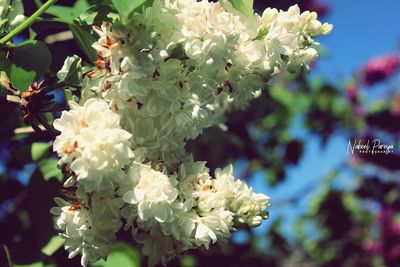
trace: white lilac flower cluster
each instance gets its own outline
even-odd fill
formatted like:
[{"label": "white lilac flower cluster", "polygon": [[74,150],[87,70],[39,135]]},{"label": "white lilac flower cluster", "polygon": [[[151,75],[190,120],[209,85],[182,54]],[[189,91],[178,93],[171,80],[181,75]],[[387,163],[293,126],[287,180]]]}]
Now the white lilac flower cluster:
[{"label": "white lilac flower cluster", "polygon": [[[187,250],[202,247],[208,248],[210,244],[227,239],[239,224],[258,226],[267,216],[268,196],[254,193],[249,186],[233,177],[231,166],[216,171],[213,178],[203,162],[196,162],[185,150],[186,141],[197,138],[203,129],[221,123],[224,115],[229,109],[243,107],[258,95],[272,76],[285,69],[292,72],[300,72],[308,69],[308,65],[317,55],[313,38],[330,32],[332,26],[318,22],[316,13],[303,12],[295,5],[287,11],[268,9],[261,15],[246,16],[236,11],[228,1],[213,2],[190,0],[155,0],[153,6],[133,15],[130,23],[105,23],[100,27],[93,27],[100,37],[93,45],[98,54],[95,69],[87,74],[82,82],[82,93],[79,103],[70,102],[71,109],[54,122],[54,127],[61,132],[54,142],[54,149],[60,157],[59,165],[68,176],[65,186],[74,189],[75,199],[69,202],[57,198],[58,207],[51,210],[57,217],[57,225],[62,231],[70,257],[81,254],[83,266],[107,256],[108,249],[121,229],[130,230],[134,240],[142,245],[142,253],[148,257],[149,265],[164,264]],[[58,76],[61,81],[65,78],[75,58],[68,58]]]},{"label": "white lilac flower cluster", "polygon": [[22,1],[18,0],[0,0],[0,34],[9,32],[10,31],[17,26],[26,19],[24,15],[23,16],[24,10]]}]

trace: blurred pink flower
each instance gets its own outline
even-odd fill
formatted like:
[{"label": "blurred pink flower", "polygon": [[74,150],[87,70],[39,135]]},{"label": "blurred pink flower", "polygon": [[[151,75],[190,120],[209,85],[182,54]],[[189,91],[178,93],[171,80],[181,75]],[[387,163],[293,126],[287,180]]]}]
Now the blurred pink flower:
[{"label": "blurred pink flower", "polygon": [[[313,11],[317,13],[319,17],[323,17],[329,13],[330,9],[329,5],[325,3],[321,3],[317,0],[302,0],[298,1],[294,0],[272,0],[266,1],[262,0],[264,1],[256,1],[254,2],[254,6],[256,11],[262,12],[265,8],[270,7],[286,10],[291,6],[297,3],[302,11],[308,10]],[[217,0],[212,0],[215,1]]]},{"label": "blurred pink flower", "polygon": [[400,55],[394,54],[383,56],[371,60],[365,65],[362,71],[363,83],[368,86],[371,86],[390,77],[397,71],[400,69]]},{"label": "blurred pink flower", "polygon": [[321,17],[326,15],[330,10],[330,6],[328,4],[324,3],[320,3],[316,0],[302,0],[304,1],[300,1],[299,5],[302,9],[303,10],[309,10],[314,11]]},{"label": "blurred pink flower", "polygon": [[356,98],[358,94],[358,88],[355,84],[351,83],[352,84],[347,85],[345,89],[346,95],[346,97],[350,100],[352,100]]},{"label": "blurred pink flower", "polygon": [[391,209],[382,209],[377,217],[377,221],[380,229],[380,236],[376,239],[372,241],[367,242],[364,247],[366,251],[382,257],[387,267],[396,267],[400,266],[400,223],[395,221],[395,217],[396,213]]}]

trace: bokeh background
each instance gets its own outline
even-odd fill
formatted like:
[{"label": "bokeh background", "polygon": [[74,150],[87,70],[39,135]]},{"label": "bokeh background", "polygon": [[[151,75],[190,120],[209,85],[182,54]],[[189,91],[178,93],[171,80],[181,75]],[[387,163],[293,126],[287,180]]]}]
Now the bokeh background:
[{"label": "bokeh background", "polygon": [[[197,160],[206,160],[212,170],[233,162],[236,176],[244,179],[258,192],[271,196],[270,219],[255,229],[238,229],[229,244],[215,245],[208,250],[193,251],[167,265],[186,267],[202,266],[331,267],[400,267],[400,27],[400,4],[398,0],[365,1],[319,0],[255,0],[255,8],[259,13],[268,6],[284,9],[296,3],[303,9],[316,11],[322,20],[334,24],[333,33],[318,40],[322,43],[321,56],[314,64],[309,75],[295,76],[283,73],[272,82],[262,96],[252,102],[246,110],[232,112],[226,121],[229,131],[211,127],[197,140],[190,142],[189,147]],[[60,172],[55,168],[56,158],[47,147],[51,140],[46,134],[28,133],[14,134],[15,129],[24,126],[18,109],[4,100],[5,92],[1,92],[0,165],[0,266],[8,266],[6,250],[16,266],[73,266],[79,266],[79,259],[67,260],[67,253],[60,247],[49,210],[54,204],[52,198],[63,194]],[[128,234],[120,233],[121,242],[113,246],[108,262],[98,262],[94,266],[122,267],[146,266],[146,260],[141,257],[135,244],[131,244]],[[88,60],[73,39],[47,44],[52,60],[42,78],[53,79],[66,56],[77,54]],[[393,152],[375,154],[349,150],[349,143],[359,139],[364,143],[378,138],[382,144],[393,145]],[[68,29],[62,23],[36,23],[33,27],[38,40],[46,41],[48,36]],[[36,10],[38,1],[25,0],[24,4],[28,15]],[[18,42],[26,39],[30,32],[25,32],[13,41]],[[59,0],[58,5],[73,6],[76,2]],[[107,1],[87,1],[92,4]]]}]

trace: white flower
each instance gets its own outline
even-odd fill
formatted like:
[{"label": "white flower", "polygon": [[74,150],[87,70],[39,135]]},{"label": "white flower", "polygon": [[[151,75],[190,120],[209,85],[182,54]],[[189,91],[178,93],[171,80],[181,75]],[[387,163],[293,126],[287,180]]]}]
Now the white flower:
[{"label": "white flower", "polygon": [[93,46],[98,53],[97,69],[89,73],[83,83],[82,101],[95,97],[100,97],[106,100],[114,112],[120,113],[122,126],[133,134],[131,149],[136,152],[138,162],[157,160],[161,159],[168,165],[176,164],[184,159],[185,153],[184,147],[188,139],[195,139],[205,128],[220,124],[226,112],[233,108],[241,108],[248,104],[265,85],[268,79],[285,67],[294,73],[308,68],[308,64],[317,56],[315,49],[308,46],[315,43],[312,38],[328,32],[329,25],[323,25],[318,22],[314,13],[306,12],[301,13],[296,5],[286,11],[266,10],[261,17],[257,15],[246,17],[234,9],[231,4],[225,1],[213,3],[204,0],[199,2],[194,0],[158,0],[142,14],[138,13],[134,14],[133,22],[127,25],[113,25],[106,23],[93,29],[99,34],[99,39]]},{"label": "white flower", "polygon": [[172,238],[164,236],[160,230],[156,229],[150,229],[149,234],[143,233],[140,234],[135,237],[135,241],[139,243],[143,244],[142,252],[144,256],[148,256],[148,266],[150,267],[154,266],[159,263],[165,264],[177,256],[177,252],[175,248],[175,242]]},{"label": "white flower", "polygon": [[172,204],[178,196],[178,192],[176,188],[176,177],[169,177],[163,173],[152,169],[152,168],[146,165],[133,163],[133,164],[129,171],[129,176],[133,184],[133,189],[125,193],[123,197],[124,202],[134,205],[137,205],[138,215],[139,219],[145,221],[152,218],[161,223],[172,220],[173,216],[171,206]]},{"label": "white flower", "polygon": [[326,23],[322,25],[317,19],[317,13],[306,11],[302,13],[297,5],[289,7],[288,11],[278,11],[275,9],[268,9],[264,11],[261,20],[261,29],[267,31],[264,41],[267,47],[268,52],[268,56],[265,61],[269,62],[271,70],[273,70],[273,66],[277,64],[282,67],[287,64],[290,72],[295,73],[304,70],[308,70],[310,62],[316,58],[317,54],[316,50],[309,47],[313,44],[318,45],[312,38],[329,33],[332,29],[332,25]]},{"label": "white flower", "polygon": [[[257,194],[245,183],[234,178],[232,174],[232,166],[230,165],[223,170],[217,169],[215,173],[215,179],[212,179],[206,172],[194,174],[196,178],[189,178],[194,176],[191,174],[182,181],[181,190],[191,193],[195,203],[199,211],[199,215],[219,213],[230,212],[234,217],[236,223],[245,223],[251,226],[258,226],[263,220],[268,218],[267,210],[269,197],[262,194]],[[184,173],[186,174],[186,167]]]},{"label": "white flower", "polygon": [[51,213],[57,217],[56,223],[58,228],[64,232],[60,235],[65,241],[64,245],[69,254],[68,258],[72,258],[81,253],[81,265],[86,266],[90,263],[95,262],[100,259],[106,259],[109,247],[115,238],[115,233],[112,231],[106,231],[96,232],[95,227],[97,225],[91,216],[89,208],[76,201],[69,203],[57,197],[55,200],[59,206],[51,209]]},{"label": "white flower", "polygon": [[104,22],[101,27],[93,26],[93,30],[99,35],[100,39],[91,46],[98,51],[98,58],[96,62],[96,66],[100,69],[102,69],[106,72],[118,73],[120,70],[120,66],[124,69],[126,64],[122,64],[123,61],[119,62],[120,58],[121,51],[121,47],[127,40],[123,39],[126,37],[127,32],[120,32],[116,30],[111,31],[109,22]]},{"label": "white flower", "polygon": [[60,81],[64,81],[67,76],[71,66],[74,61],[78,59],[79,60],[81,59],[77,56],[75,55],[71,57],[67,57],[61,69],[57,73],[57,77]]},{"label": "white flower", "polygon": [[268,214],[265,209],[270,205],[268,204],[269,197],[262,194],[257,194],[247,185],[243,182],[234,178],[232,174],[232,166],[230,165],[223,170],[219,169],[216,170],[215,175],[214,186],[217,193],[227,200],[227,209],[235,214],[235,220],[240,223],[246,223],[253,227],[260,225],[263,219],[268,219]]},{"label": "white flower", "polygon": [[[314,47],[318,45],[313,38],[330,32],[333,26],[318,22],[316,12],[301,12],[296,4],[287,11],[268,9],[260,16],[256,14],[245,16],[233,8],[229,1],[216,2],[189,0],[157,0],[141,13],[134,13],[128,23],[105,23],[100,27],[93,27],[100,39],[92,45],[98,54],[94,70],[86,74],[82,82],[80,105],[70,101],[71,111],[63,112],[60,119],[55,120],[54,127],[61,132],[54,142],[53,149],[60,155],[59,165],[71,175],[64,186],[77,185],[76,203],[60,203],[61,208],[52,209],[58,217],[58,225],[62,231],[71,256],[82,253],[82,265],[105,256],[109,245],[125,221],[124,230],[130,230],[134,240],[143,245],[142,253],[149,257],[150,266],[160,263],[164,264],[185,251],[200,247],[208,248],[210,244],[228,239],[237,224],[257,226],[268,217],[269,196],[255,193],[245,182],[233,178],[231,166],[216,171],[213,179],[203,162],[195,162],[185,149],[186,142],[199,136],[205,128],[223,124],[225,115],[231,109],[244,107],[260,94],[270,79],[282,70],[298,73],[309,68],[309,64],[319,55]],[[74,57],[67,59],[57,76],[61,81],[65,79]]]},{"label": "white flower", "polygon": [[198,220],[195,236],[196,242],[199,246],[202,245],[208,249],[210,244],[210,243],[214,243],[218,240],[221,241],[226,239],[230,237],[230,233],[233,229],[233,213],[227,210],[217,209],[212,210],[214,211],[207,212],[203,212],[201,216]]},{"label": "white flower", "polygon": [[53,149],[61,158],[59,162],[60,165],[66,165],[76,176],[79,183],[83,184],[87,192],[89,192],[103,188],[111,188],[115,181],[123,177],[124,173],[121,169],[128,164],[133,156],[133,152],[129,149],[129,141],[131,134],[120,128],[119,121],[119,115],[111,111],[107,104],[104,100],[93,98],[85,102],[83,106],[70,102],[71,110],[63,112],[61,118],[54,120],[54,127],[62,133],[54,140]]}]

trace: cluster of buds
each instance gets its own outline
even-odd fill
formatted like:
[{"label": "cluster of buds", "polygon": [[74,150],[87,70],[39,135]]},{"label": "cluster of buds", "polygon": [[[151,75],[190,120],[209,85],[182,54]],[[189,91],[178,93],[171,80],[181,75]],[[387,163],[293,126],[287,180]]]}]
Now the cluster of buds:
[{"label": "cluster of buds", "polygon": [[21,110],[24,122],[27,124],[32,126],[33,130],[38,132],[42,132],[44,128],[49,133],[54,136],[58,135],[59,133],[44,117],[43,113],[56,111],[60,110],[53,101],[54,95],[48,94],[51,89],[58,88],[59,83],[51,86],[46,86],[44,81],[40,82],[34,82],[23,92],[14,86],[9,80],[5,72],[0,72],[0,83],[1,87],[7,90],[10,94],[7,95],[7,101],[17,105]]}]

